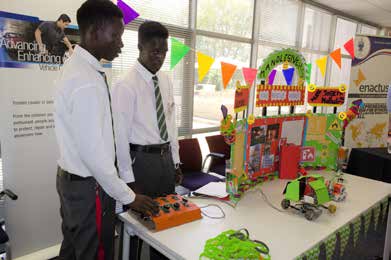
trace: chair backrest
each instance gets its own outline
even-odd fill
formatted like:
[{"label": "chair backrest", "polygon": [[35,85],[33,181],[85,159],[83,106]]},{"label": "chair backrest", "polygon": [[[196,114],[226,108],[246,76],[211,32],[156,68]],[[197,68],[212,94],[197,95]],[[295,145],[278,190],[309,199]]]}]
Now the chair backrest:
[{"label": "chair backrest", "polygon": [[215,135],[211,136],[208,136],[204,138],[206,139],[210,152],[213,153],[217,153],[224,154],[225,158],[224,159],[216,158],[211,161],[210,169],[211,167],[212,171],[213,169],[216,165],[221,165],[221,164],[225,165],[225,160],[231,159],[230,158],[230,147],[229,145],[225,143],[224,138],[222,135]]},{"label": "chair backrest", "polygon": [[184,173],[191,171],[201,171],[202,169],[202,155],[198,139],[194,138],[190,139],[185,139],[179,140],[179,154],[181,162],[182,163],[181,168]]},{"label": "chair backrest", "polygon": [[209,136],[205,137],[209,148],[210,152],[224,154],[227,159],[231,158],[230,157],[230,147],[229,145],[225,143],[224,138],[222,135],[216,135],[212,136]]}]

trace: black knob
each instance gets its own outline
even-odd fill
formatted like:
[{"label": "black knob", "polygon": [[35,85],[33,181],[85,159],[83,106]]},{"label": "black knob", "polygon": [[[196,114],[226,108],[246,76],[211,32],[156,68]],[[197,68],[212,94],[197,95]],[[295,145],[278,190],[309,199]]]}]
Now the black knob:
[{"label": "black knob", "polygon": [[176,202],[176,203],[173,204],[173,208],[176,210],[179,209],[180,205],[180,204]]}]

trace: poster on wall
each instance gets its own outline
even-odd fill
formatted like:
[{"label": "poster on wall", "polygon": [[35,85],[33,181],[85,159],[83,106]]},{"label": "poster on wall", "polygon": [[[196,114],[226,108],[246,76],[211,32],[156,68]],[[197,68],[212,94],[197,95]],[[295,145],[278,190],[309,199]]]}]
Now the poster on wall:
[{"label": "poster on wall", "polygon": [[361,111],[360,116],[351,121],[345,131],[345,146],[350,148],[361,147],[385,147],[386,143],[388,126],[388,117],[386,103],[387,93],[391,79],[391,74],[388,69],[378,69],[381,68],[391,68],[391,38],[378,37],[357,35],[354,40],[355,44],[355,57],[352,61],[351,77],[347,103],[351,104],[353,100],[362,99],[364,103],[364,107]]},{"label": "poster on wall", "polygon": [[302,151],[301,161],[305,167],[325,167],[329,169],[336,169],[337,163],[337,153],[341,143],[342,133],[342,121],[338,119],[338,114],[309,114],[307,119],[306,136],[304,145]]},{"label": "poster on wall", "polygon": [[[54,83],[58,76],[61,66],[69,55],[69,50],[63,40],[55,37],[45,38],[45,26],[51,26],[54,31],[62,35],[55,23],[42,21],[37,17],[4,12],[0,12],[0,134],[4,181],[4,187],[13,190],[19,197],[17,201],[7,201],[6,221],[13,257],[18,257],[60,243],[62,237],[60,228],[59,203],[55,183],[57,167],[58,151],[54,131],[53,105]],[[72,45],[76,44],[79,40],[79,33],[75,27],[64,29],[64,34]],[[42,46],[37,41],[37,28],[41,28]],[[34,234],[34,238],[25,235]]]}]

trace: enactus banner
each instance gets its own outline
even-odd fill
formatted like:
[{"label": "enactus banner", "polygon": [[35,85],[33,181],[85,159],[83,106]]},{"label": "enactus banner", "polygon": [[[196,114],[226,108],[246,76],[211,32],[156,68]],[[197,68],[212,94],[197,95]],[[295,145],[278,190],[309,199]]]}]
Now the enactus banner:
[{"label": "enactus banner", "polygon": [[345,146],[350,148],[363,147],[386,147],[386,143],[388,127],[388,116],[386,103],[388,89],[391,82],[391,74],[389,68],[391,68],[391,38],[364,36],[359,35],[355,37],[355,57],[352,61],[351,78],[348,93],[348,106],[355,100],[362,99],[365,105],[360,116],[352,121],[346,129],[345,136]]}]

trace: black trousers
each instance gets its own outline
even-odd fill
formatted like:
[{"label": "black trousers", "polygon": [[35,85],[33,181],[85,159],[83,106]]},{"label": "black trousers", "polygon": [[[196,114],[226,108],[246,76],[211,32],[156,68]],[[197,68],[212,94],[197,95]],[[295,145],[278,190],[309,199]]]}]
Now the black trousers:
[{"label": "black trousers", "polygon": [[[170,150],[162,154],[158,153],[150,153],[135,151],[130,151],[133,162],[132,166],[135,179],[135,186],[137,191],[145,195],[156,197],[171,194],[175,192],[175,168]],[[130,243],[131,245],[130,260],[139,260],[141,254],[142,240],[136,236],[132,236]],[[150,260],[158,260],[167,259],[166,257],[150,246]]]},{"label": "black trousers", "polygon": [[[90,177],[83,179],[71,179],[69,174],[58,167],[56,185],[61,204],[60,213],[62,219],[62,227],[63,239],[60,250],[59,259],[64,260],[96,260],[98,251],[99,244],[103,245],[105,260],[112,260],[114,257],[114,240],[115,218],[115,201],[110,197],[99,187],[98,188],[94,178]],[[101,215],[101,235],[99,241],[97,225],[97,214]],[[97,213],[96,200],[97,191],[101,204],[101,211]]]}]

